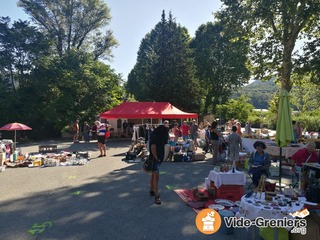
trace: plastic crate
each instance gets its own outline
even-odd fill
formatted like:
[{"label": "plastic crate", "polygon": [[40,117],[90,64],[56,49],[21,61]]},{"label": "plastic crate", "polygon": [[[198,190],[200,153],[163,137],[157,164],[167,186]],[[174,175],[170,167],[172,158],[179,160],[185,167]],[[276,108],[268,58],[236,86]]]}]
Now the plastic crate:
[{"label": "plastic crate", "polygon": [[195,153],[194,155],[193,153],[192,160],[195,161],[204,161],[206,157],[205,154],[201,153]]},{"label": "plastic crate", "polygon": [[183,156],[182,154],[174,154],[174,158],[173,156],[174,162],[182,162]]},{"label": "plastic crate", "polygon": [[215,188],[215,198],[220,199],[227,199],[233,201],[239,201],[244,194],[244,186],[240,185],[221,185],[219,188]]}]

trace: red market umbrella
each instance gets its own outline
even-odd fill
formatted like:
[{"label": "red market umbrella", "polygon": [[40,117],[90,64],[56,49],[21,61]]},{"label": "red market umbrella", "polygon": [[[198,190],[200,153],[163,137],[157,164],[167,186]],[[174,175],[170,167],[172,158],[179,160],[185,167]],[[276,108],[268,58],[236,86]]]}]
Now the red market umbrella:
[{"label": "red market umbrella", "polygon": [[5,125],[0,128],[0,130],[11,131],[15,131],[14,140],[14,149],[16,149],[16,131],[27,130],[31,130],[33,129],[26,125],[23,125],[25,124],[14,122],[16,123],[10,123]]}]

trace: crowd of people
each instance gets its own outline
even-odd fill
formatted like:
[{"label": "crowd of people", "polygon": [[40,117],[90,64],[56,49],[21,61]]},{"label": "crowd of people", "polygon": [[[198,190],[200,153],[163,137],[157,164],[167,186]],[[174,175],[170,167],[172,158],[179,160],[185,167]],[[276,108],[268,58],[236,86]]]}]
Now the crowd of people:
[{"label": "crowd of people", "polygon": [[[227,140],[228,150],[227,156],[233,166],[237,166],[239,161],[239,153],[243,150],[242,141],[242,133],[240,123],[232,119],[226,123],[226,128],[219,126],[217,121],[201,123],[198,125],[195,119],[189,125],[188,122],[184,121],[181,126],[176,122],[171,123],[173,124],[169,128],[169,122],[165,120],[165,124],[160,128],[168,130],[161,133],[154,131],[151,136],[151,155],[157,162],[151,175],[150,182],[150,194],[155,197],[155,204],[161,204],[160,197],[158,192],[159,172],[159,168],[163,159],[162,150],[168,139],[168,132],[174,133],[175,141],[180,137],[184,140],[191,139],[197,144],[197,140],[203,131],[206,142],[212,148],[213,160],[214,166],[220,159],[222,142]],[[253,187],[258,187],[262,174],[269,178],[270,174],[269,169],[271,165],[271,156],[266,151],[267,145],[262,141],[258,140],[253,144],[254,151],[250,153],[248,162],[249,168],[249,173],[252,178]],[[294,171],[301,171],[304,162],[318,162],[318,156],[315,150],[316,146],[314,142],[310,142],[303,148],[297,151],[291,158],[290,164]],[[244,129],[244,134],[250,136],[253,132],[250,123],[247,122]],[[207,150],[208,146],[206,144],[203,150]]]},{"label": "crowd of people", "polygon": [[[72,127],[73,141],[75,143],[79,143],[81,138],[81,141],[86,142],[90,142],[90,140],[95,140],[97,139],[99,135],[97,129],[97,125],[95,121],[91,126],[87,121],[84,121],[80,126],[79,121],[80,120],[75,120],[72,124],[71,129]],[[103,123],[110,129],[111,125],[107,123]]]},{"label": "crowd of people", "polygon": [[[233,166],[238,166],[239,160],[239,154],[243,149],[241,136],[245,133],[248,137],[253,134],[250,123],[246,123],[242,133],[241,125],[237,120],[231,119],[223,126],[219,126],[218,122],[214,120],[211,124],[207,121],[198,123],[195,119],[189,123],[184,120],[181,127],[177,121],[172,121],[170,125],[168,120],[165,121],[150,132],[148,139],[150,153],[149,157],[153,159],[154,163],[152,172],[150,176],[150,187],[149,194],[155,197],[155,204],[161,204],[158,187],[159,181],[159,171],[161,164],[164,160],[165,152],[164,147],[170,140],[170,135],[174,137],[174,143],[181,139],[184,141],[188,140],[193,142],[196,150],[198,146],[198,139],[205,139],[205,144],[203,147],[204,152],[211,151],[214,166],[221,158],[223,151]],[[98,138],[98,146],[100,153],[99,157],[106,157],[106,133],[111,126],[107,123],[102,123],[98,120],[91,126],[85,121],[81,127],[79,127],[79,121],[77,120],[73,123],[74,143],[79,142],[80,132],[84,142],[89,142],[92,136]],[[250,153],[249,162],[249,172],[252,177],[253,184],[256,188],[262,175],[269,176],[269,169],[271,165],[271,156],[265,151],[267,147],[263,141],[258,140],[253,144],[254,151]],[[318,156],[315,150],[316,145],[312,142],[306,145],[306,148],[301,149],[292,156],[289,164],[299,172],[304,162],[314,162],[318,161]],[[297,133],[295,137],[299,138],[299,125],[295,122],[292,124],[298,126],[293,130]],[[123,128],[126,132],[130,124],[125,122]],[[228,152],[224,150],[223,145],[227,145]]]},{"label": "crowd of people", "polygon": [[97,157],[105,157],[106,155],[106,139],[108,136],[108,132],[110,135],[110,131],[111,125],[107,123],[101,123],[100,121],[96,121],[90,126],[87,121],[84,121],[81,127],[79,125],[79,120],[75,120],[72,125],[73,137],[73,142],[75,143],[79,143],[79,137],[81,137],[83,142],[90,142],[91,139],[97,139],[98,141],[98,148],[101,154]]},{"label": "crowd of people", "polygon": [[[200,135],[207,140],[207,143],[212,145],[213,160],[215,164],[218,160],[219,152],[219,147],[222,142],[223,137],[221,132],[221,128],[218,129],[218,125],[217,121],[213,121],[211,124],[208,122],[198,124],[194,118],[189,125],[187,121],[184,121],[180,127],[177,121],[173,121],[170,127],[169,121],[165,121],[151,132],[150,139],[149,138],[150,157],[154,160],[153,170],[150,176],[150,195],[155,197],[155,204],[161,204],[160,196],[158,191],[159,175],[159,169],[161,164],[164,160],[164,146],[168,143],[169,139],[169,133],[174,134],[174,140],[177,141],[180,137],[184,141],[191,139],[194,143],[195,151],[197,147],[197,140]],[[231,137],[231,147],[232,151],[230,156],[236,161],[240,148],[242,148],[241,143],[241,137],[236,133],[237,127],[233,125],[232,129],[234,133],[230,135]],[[238,144],[238,148],[235,146]]]}]

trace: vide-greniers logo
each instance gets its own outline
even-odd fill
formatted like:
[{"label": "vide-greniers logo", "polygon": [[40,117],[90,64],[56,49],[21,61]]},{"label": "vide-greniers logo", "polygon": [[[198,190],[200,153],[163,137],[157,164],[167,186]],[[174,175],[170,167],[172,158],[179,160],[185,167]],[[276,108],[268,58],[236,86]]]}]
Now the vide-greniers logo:
[{"label": "vide-greniers logo", "polygon": [[212,234],[216,232],[220,229],[222,221],[221,218],[220,214],[216,211],[212,209],[207,208],[202,210],[197,214],[195,222],[196,224],[197,229],[204,234]]},{"label": "vide-greniers logo", "polygon": [[[254,226],[261,228],[271,227],[272,228],[284,228],[291,229],[290,232],[293,233],[299,233],[303,235],[307,234],[307,222],[304,218],[310,214],[307,209],[302,209],[304,210],[294,212],[289,214],[293,217],[298,217],[296,218],[289,218],[285,217],[280,219],[266,219],[262,217],[259,217],[254,220],[247,219],[243,217],[238,218],[236,217],[232,217],[224,218],[225,223],[226,227],[231,228],[248,228]],[[219,230],[221,223],[221,217],[218,212],[211,209],[205,209],[198,213],[196,219],[196,223],[198,230],[205,234],[212,234]]]}]

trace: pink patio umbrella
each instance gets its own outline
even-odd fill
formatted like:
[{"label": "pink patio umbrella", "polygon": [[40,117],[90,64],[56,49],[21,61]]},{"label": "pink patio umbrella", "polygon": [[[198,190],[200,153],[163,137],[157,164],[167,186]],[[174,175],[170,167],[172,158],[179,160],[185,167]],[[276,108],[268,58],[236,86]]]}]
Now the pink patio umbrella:
[{"label": "pink patio umbrella", "polygon": [[11,131],[15,131],[14,140],[14,151],[16,148],[16,131],[27,130],[31,130],[33,129],[26,125],[23,125],[25,124],[14,122],[16,123],[10,123],[5,125],[0,128],[0,130]]}]

